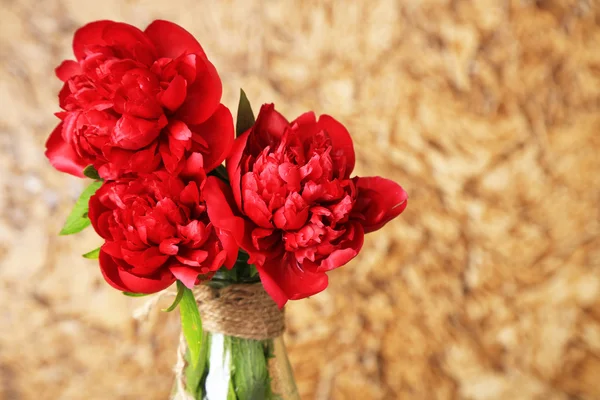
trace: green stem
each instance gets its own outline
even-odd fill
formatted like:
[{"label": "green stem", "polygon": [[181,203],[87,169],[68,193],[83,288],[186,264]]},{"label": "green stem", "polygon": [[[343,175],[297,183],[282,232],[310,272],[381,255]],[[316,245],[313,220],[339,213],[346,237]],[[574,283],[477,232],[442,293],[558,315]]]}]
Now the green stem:
[{"label": "green stem", "polygon": [[271,399],[270,381],[268,365],[268,361],[265,356],[265,350],[268,346],[269,340],[263,341],[246,339],[234,337],[226,337],[225,347],[230,349],[232,365],[232,376],[231,380],[234,385],[236,395],[238,399],[253,400]]}]

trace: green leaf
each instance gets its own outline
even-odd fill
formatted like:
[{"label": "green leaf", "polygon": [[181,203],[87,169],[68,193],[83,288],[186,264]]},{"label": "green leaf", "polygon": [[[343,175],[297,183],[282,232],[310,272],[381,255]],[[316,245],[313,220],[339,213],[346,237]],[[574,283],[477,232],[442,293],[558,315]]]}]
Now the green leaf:
[{"label": "green leaf", "polygon": [[252,127],[255,121],[254,115],[252,111],[250,103],[243,89],[240,89],[240,98],[238,107],[238,111],[236,123],[236,136],[239,136]]},{"label": "green leaf", "polygon": [[195,395],[195,398],[200,399],[204,399],[204,384],[209,367],[209,352],[210,348],[211,334],[207,332],[203,332],[202,344],[201,348],[200,357],[197,367],[192,367],[189,350],[185,353],[186,365],[185,375],[186,377],[186,388],[188,392]]},{"label": "green leaf", "polygon": [[96,180],[101,180],[101,179],[98,172],[93,165],[89,165],[84,169],[83,174],[87,177]]},{"label": "green leaf", "polygon": [[91,251],[87,253],[83,254],[83,257],[89,259],[97,259],[99,258],[100,250],[101,249],[99,246],[98,248]]},{"label": "green leaf", "polygon": [[202,324],[198,308],[192,291],[183,285],[183,294],[180,303],[180,311],[182,330],[188,346],[193,367],[196,368],[198,363],[200,352],[203,332],[202,331]]},{"label": "green leaf", "polygon": [[131,297],[143,297],[148,295],[149,294],[140,293],[126,292],[122,292],[123,295]]},{"label": "green leaf", "polygon": [[81,231],[91,224],[91,222],[88,217],[89,204],[88,206],[90,197],[100,188],[103,182],[99,181],[96,181],[91,184],[83,191],[67,219],[59,235],[67,235],[76,233]]},{"label": "green leaf", "polygon": [[177,281],[177,294],[175,299],[171,306],[165,309],[161,310],[165,312],[170,312],[174,310],[180,302],[183,296],[183,288],[185,288],[185,286],[179,281]]}]

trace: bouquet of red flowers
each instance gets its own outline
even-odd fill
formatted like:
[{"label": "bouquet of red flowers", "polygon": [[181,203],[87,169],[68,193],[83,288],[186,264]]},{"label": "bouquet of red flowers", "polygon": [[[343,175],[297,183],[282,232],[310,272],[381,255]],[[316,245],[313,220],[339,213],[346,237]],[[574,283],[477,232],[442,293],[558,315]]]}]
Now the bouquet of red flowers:
[{"label": "bouquet of red flowers", "polygon": [[347,128],[330,116],[306,112],[290,122],[269,103],[262,106],[255,120],[250,104],[242,90],[235,128],[230,110],[221,103],[222,84],[218,73],[195,38],[180,26],[158,19],[143,31],[122,22],[96,21],[77,30],[73,42],[74,60],[65,60],[55,71],[64,84],[59,94],[60,122],[48,138],[46,156],[57,170],[93,180],[80,197],[60,234],[74,234],[91,225],[105,243],[83,257],[97,258],[106,283],[132,297],[160,292],[177,282],[177,295],[170,311],[179,305],[184,338],[177,396],[195,399],[295,398],[289,367],[273,368],[273,359],[283,348],[278,339],[284,328],[281,310],[288,300],[301,299],[323,291],[328,285],[328,271],[345,265],[360,252],[365,234],[377,230],[406,209],[408,195],[398,184],[384,178],[351,176],[355,162],[353,143]]}]

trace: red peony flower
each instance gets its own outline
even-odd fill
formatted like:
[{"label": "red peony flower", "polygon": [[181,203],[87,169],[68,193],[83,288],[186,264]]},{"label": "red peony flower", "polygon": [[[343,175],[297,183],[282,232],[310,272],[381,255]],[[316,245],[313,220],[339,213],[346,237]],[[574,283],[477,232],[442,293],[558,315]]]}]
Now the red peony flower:
[{"label": "red peony flower", "polygon": [[74,34],[73,47],[76,61],[66,60],[56,69],[57,76],[65,83],[59,95],[60,107],[65,110],[56,114],[62,121],[48,138],[46,154],[53,167],[80,177],[85,166],[92,164],[104,179],[113,179],[128,173],[144,173],[151,172],[162,166],[171,173],[178,173],[183,166],[186,157],[193,153],[203,154],[205,170],[210,171],[224,160],[233,141],[233,122],[229,110],[220,103],[222,88],[219,76],[200,45],[189,32],[172,23],[158,20],[151,23],[144,32],[128,24],[109,21],[99,21],[83,26]]},{"label": "red peony flower", "polygon": [[210,217],[215,226],[235,235],[241,247],[250,254],[250,262],[256,265],[265,289],[281,307],[290,299],[300,299],[317,293],[325,289],[328,283],[326,272],[344,265],[358,254],[362,246],[364,234],[378,229],[402,212],[407,207],[407,194],[400,186],[391,181],[380,177],[350,178],[355,162],[353,143],[346,128],[331,117],[323,114],[317,121],[313,112],[306,113],[290,123],[270,105],[263,105],[254,127],[236,139],[227,162],[227,168],[231,184],[231,191],[218,179],[209,176],[206,187],[206,198]]},{"label": "red peony flower", "polygon": [[213,224],[209,221],[203,196],[205,176],[202,172],[199,178],[186,184],[179,178],[171,175],[165,170],[132,178],[125,178],[104,184],[89,201],[89,216],[96,232],[106,241],[100,251],[100,266],[104,277],[108,283],[119,290],[138,293],[152,293],[164,289],[178,279],[191,289],[198,281],[199,276],[208,280],[222,264],[230,268],[234,265],[238,252],[238,246],[231,237],[214,229]]}]

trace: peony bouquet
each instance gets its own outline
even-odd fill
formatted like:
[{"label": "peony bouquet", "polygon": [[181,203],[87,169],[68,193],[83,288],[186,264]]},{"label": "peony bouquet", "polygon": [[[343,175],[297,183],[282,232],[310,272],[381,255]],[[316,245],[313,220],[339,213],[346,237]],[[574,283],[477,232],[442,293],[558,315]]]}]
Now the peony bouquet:
[{"label": "peony bouquet", "polygon": [[407,194],[398,184],[384,178],[351,176],[355,162],[354,145],[347,129],[333,117],[307,112],[290,121],[269,104],[263,105],[255,118],[247,98],[242,90],[235,125],[230,110],[221,103],[222,84],[216,69],[196,39],[182,27],[167,21],[155,20],[143,31],[128,24],[104,20],[88,24],[76,31],[73,41],[74,60],[67,60],[55,69],[57,77],[65,83],[59,93],[60,122],[48,138],[46,155],[56,170],[92,179],[68,217],[61,234],[75,234],[91,224],[105,244],[83,256],[99,260],[100,271],[108,284],[127,295],[140,296],[161,292],[176,283],[175,301],[166,311],[180,307],[182,338],[173,397],[184,399],[292,399],[298,397],[281,338],[284,328],[282,309],[288,300],[302,299],[323,291],[328,285],[327,271],[343,266],[359,253],[366,233],[376,231],[407,208]]}]

